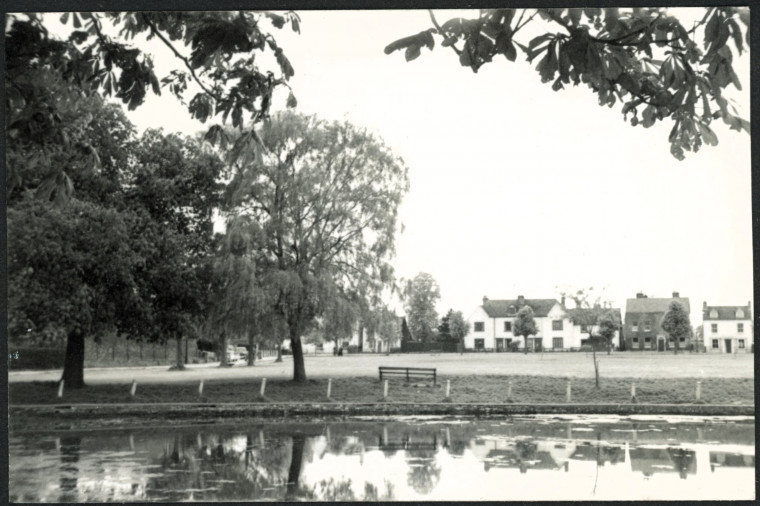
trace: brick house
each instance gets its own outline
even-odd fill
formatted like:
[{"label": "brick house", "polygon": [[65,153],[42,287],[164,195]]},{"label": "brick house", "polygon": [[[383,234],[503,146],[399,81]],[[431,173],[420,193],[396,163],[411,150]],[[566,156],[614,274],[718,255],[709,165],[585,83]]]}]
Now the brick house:
[{"label": "brick house", "polygon": [[754,338],[753,333],[751,305],[750,301],[746,306],[709,306],[704,301],[703,306],[703,331],[704,347],[707,352],[720,353],[741,353],[753,351]]},{"label": "brick house", "polygon": [[[626,351],[643,351],[650,350],[665,351],[673,348],[674,344],[670,341],[668,336],[661,326],[664,315],[668,310],[671,302],[676,301],[682,305],[688,314],[690,314],[690,306],[688,297],[680,297],[679,292],[673,292],[672,298],[651,298],[642,293],[637,293],[635,298],[627,299],[626,305],[625,322],[623,332],[625,337]],[[686,350],[693,344],[693,338],[682,338],[679,342],[679,349]]]}]

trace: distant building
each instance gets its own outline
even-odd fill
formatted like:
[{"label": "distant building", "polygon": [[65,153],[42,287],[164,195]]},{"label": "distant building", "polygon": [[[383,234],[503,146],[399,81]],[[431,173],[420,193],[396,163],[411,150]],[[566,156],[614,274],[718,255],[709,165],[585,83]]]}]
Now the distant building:
[{"label": "distant building", "polygon": [[[493,300],[484,297],[482,305],[476,307],[468,319],[471,326],[470,332],[465,338],[465,350],[505,352],[514,346],[523,351],[526,344],[524,338],[513,334],[512,327],[518,311],[524,306],[530,306],[533,310],[538,333],[534,336],[529,336],[527,340],[528,349],[534,351],[562,351],[579,349],[589,337],[587,330],[589,324],[595,333],[599,330],[595,316],[599,316],[610,309],[600,308],[593,308],[586,310],[567,310],[562,302],[555,299],[525,299],[521,294],[517,299]],[[612,344],[618,346],[618,332]],[[611,309],[615,313],[620,318],[620,309]]]},{"label": "distant building", "polygon": [[580,342],[584,345],[589,336],[589,330],[593,336],[599,335],[599,321],[606,313],[611,312],[619,328],[614,333],[611,344],[613,348],[619,348],[621,342],[620,338],[621,334],[622,320],[620,308],[606,308],[598,305],[591,308],[577,308],[567,310],[567,314],[573,325],[573,335],[581,336]]},{"label": "distant building", "polygon": [[703,332],[704,346],[707,352],[722,353],[748,353],[753,351],[754,338],[753,333],[751,305],[750,301],[746,306],[709,306],[704,301],[703,306]]},{"label": "distant building", "polygon": [[[625,338],[626,350],[631,351],[652,350],[665,351],[673,348],[674,344],[661,326],[664,315],[668,310],[671,302],[676,301],[682,305],[687,313],[690,313],[690,305],[688,297],[680,297],[679,292],[673,292],[672,298],[650,298],[642,293],[637,293],[636,298],[628,299],[626,303],[625,323],[623,331]],[[693,345],[693,338],[681,338],[679,342],[679,349],[686,350]]]}]

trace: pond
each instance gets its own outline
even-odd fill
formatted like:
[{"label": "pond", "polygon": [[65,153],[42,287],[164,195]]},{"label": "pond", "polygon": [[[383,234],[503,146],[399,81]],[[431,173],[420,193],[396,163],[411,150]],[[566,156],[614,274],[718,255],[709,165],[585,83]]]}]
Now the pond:
[{"label": "pond", "polygon": [[508,500],[662,500],[755,499],[755,418],[537,416],[493,419],[454,419],[439,417],[408,417],[353,419],[348,421],[258,422],[243,425],[143,428],[79,432],[16,433],[9,436],[9,494],[13,502],[329,500]]}]

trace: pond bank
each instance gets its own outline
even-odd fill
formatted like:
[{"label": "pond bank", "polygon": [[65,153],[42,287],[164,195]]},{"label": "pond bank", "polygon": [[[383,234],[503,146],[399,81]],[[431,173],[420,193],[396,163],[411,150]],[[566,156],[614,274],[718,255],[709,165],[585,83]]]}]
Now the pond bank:
[{"label": "pond bank", "polygon": [[9,406],[9,431],[58,430],[72,430],[109,427],[154,425],[159,422],[164,425],[175,424],[198,424],[250,419],[287,418],[287,419],[332,417],[433,415],[458,416],[563,415],[666,415],[715,416],[755,416],[755,406],[730,404],[571,404],[465,403],[342,403],[338,402],[290,403],[259,402],[255,403],[183,403],[65,404]]}]

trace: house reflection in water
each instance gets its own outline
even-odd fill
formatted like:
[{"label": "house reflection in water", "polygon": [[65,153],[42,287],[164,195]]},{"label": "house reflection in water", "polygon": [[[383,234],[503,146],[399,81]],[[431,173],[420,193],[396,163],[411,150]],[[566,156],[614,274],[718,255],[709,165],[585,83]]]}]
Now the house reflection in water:
[{"label": "house reflection in water", "polygon": [[641,447],[630,449],[629,452],[631,466],[631,470],[635,472],[640,472],[647,478],[656,473],[663,473],[678,472],[680,479],[686,479],[689,474],[694,475],[697,471],[696,455],[694,451],[680,448]]},{"label": "house reflection in water", "polygon": [[716,468],[721,467],[755,467],[755,456],[751,455],[735,453],[719,452],[710,451],[709,455],[711,471],[715,472]]}]

